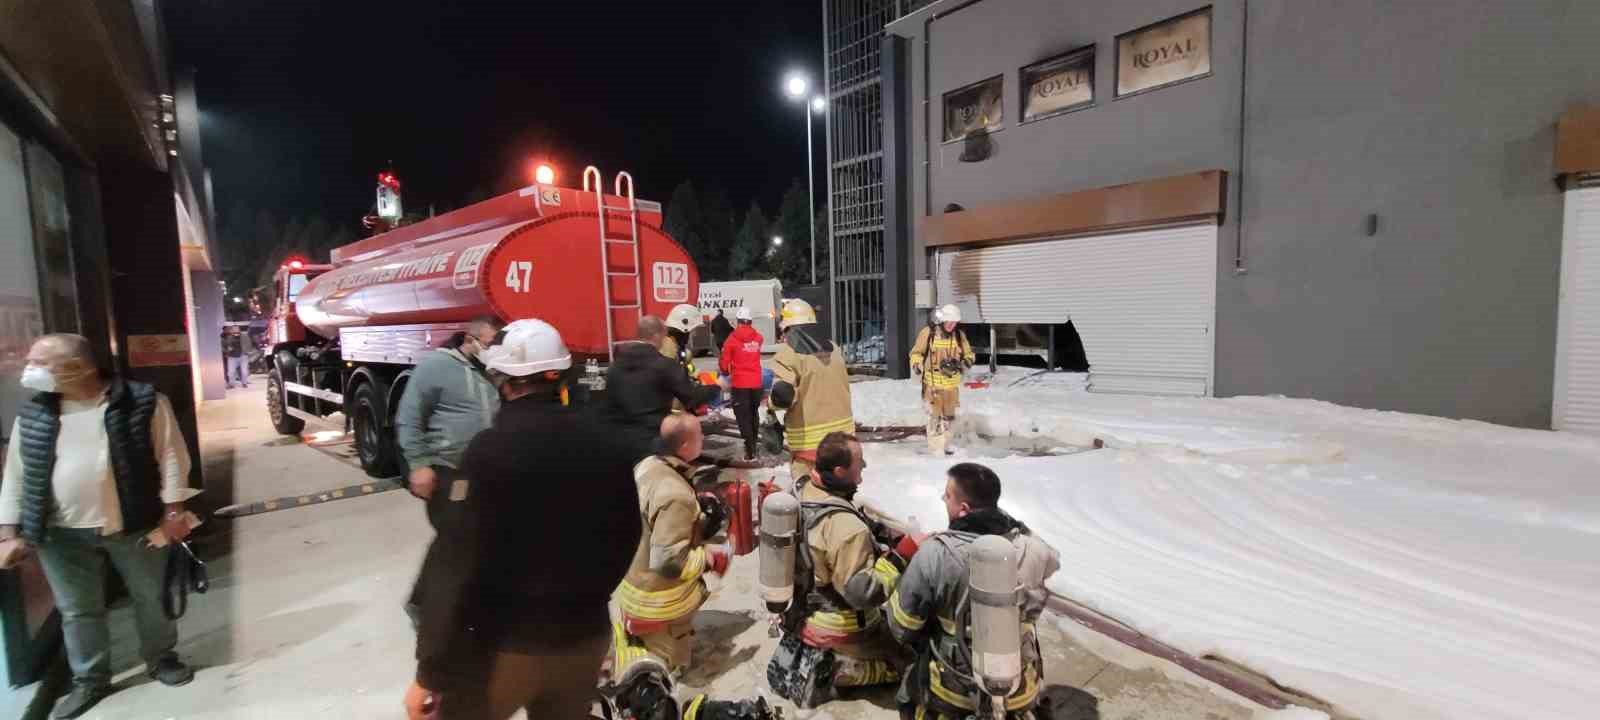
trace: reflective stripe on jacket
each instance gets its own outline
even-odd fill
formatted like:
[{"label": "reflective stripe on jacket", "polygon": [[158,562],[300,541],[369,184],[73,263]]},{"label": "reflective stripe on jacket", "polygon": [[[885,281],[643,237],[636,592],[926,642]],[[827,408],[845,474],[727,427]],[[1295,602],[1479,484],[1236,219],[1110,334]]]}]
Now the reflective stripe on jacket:
[{"label": "reflective stripe on jacket", "polygon": [[791,451],[813,451],[825,436],[836,431],[853,432],[855,428],[852,414],[848,370],[842,355],[836,346],[827,352],[801,354],[785,343],[773,358],[772,364],[775,380],[787,383],[795,388],[795,399],[785,414],[786,440]]},{"label": "reflective stripe on jacket", "polygon": [[706,599],[706,589],[701,577],[705,567],[705,554],[698,527],[699,505],[688,477],[689,465],[678,458],[655,455],[646,458],[635,466],[634,473],[644,531],[628,571],[615,596],[624,614],[642,620],[669,622],[692,614]]},{"label": "reflective stripe on jacket", "polygon": [[959,328],[952,334],[945,333],[942,328],[925,327],[920,332],[910,353],[910,364],[913,369],[921,369],[926,387],[932,389],[946,389],[960,387],[963,372],[949,372],[943,369],[947,361],[953,361],[963,368],[971,366],[975,361],[975,356],[965,335]]},{"label": "reflective stripe on jacket", "polygon": [[[927,648],[919,657],[914,672],[922,675],[929,697],[909,697],[901,700],[925,705],[935,700],[957,709],[970,711],[976,707],[971,698],[977,689],[972,677],[971,649],[962,640],[964,633],[957,620],[968,618],[968,553],[978,534],[945,530],[924,541],[902,575],[889,601],[889,630],[903,644]],[[1059,554],[1039,538],[1019,529],[1004,535],[1017,549],[1019,595],[1024,675],[1023,685],[1006,700],[1008,709],[1017,710],[1030,707],[1037,701],[1042,675],[1042,663],[1033,626],[1044,607],[1044,581],[1059,568]]]}]

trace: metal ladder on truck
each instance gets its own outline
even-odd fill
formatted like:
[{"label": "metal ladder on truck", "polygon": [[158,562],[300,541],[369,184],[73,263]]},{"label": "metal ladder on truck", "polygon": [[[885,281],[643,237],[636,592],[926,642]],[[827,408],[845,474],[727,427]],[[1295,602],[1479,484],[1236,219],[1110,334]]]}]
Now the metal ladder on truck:
[{"label": "metal ladder on truck", "polygon": [[[626,205],[608,205],[603,190],[603,178],[600,170],[594,166],[587,166],[583,176],[583,192],[591,192],[591,175],[597,210],[600,245],[603,298],[606,310],[606,333],[608,362],[614,361],[615,346],[621,341],[616,335],[616,312],[632,310],[636,322],[643,317],[640,249],[639,244],[639,216],[633,181],[629,172],[619,172],[614,179],[613,195],[626,200]],[[610,250],[613,245],[627,246],[631,252],[632,266],[627,270],[613,270]],[[612,290],[613,278],[632,278],[634,292],[632,301],[619,303]],[[628,217],[628,232],[624,237],[610,233],[608,215],[613,212],[626,212]]]}]

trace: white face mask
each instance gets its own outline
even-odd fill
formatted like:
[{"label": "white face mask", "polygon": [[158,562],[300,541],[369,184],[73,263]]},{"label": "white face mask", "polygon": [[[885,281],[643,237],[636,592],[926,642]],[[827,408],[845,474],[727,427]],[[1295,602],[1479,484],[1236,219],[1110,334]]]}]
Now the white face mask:
[{"label": "white face mask", "polygon": [[23,388],[38,392],[49,393],[59,392],[57,380],[53,373],[47,368],[39,366],[30,365],[24,368],[20,378],[20,383]]}]

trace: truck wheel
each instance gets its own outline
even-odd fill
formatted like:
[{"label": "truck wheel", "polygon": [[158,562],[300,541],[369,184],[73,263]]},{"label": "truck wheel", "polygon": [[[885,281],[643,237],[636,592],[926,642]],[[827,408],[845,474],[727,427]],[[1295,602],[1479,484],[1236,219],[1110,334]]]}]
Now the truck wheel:
[{"label": "truck wheel", "polygon": [[383,409],[385,401],[374,382],[361,383],[354,395],[352,422],[358,454],[363,470],[370,476],[376,478],[387,478],[399,475],[398,453],[393,435],[384,425],[385,413]]},{"label": "truck wheel", "polygon": [[305,421],[291,415],[287,411],[286,396],[280,371],[275,368],[269,371],[267,387],[269,413],[274,429],[279,433],[285,435],[299,435],[304,428]]}]

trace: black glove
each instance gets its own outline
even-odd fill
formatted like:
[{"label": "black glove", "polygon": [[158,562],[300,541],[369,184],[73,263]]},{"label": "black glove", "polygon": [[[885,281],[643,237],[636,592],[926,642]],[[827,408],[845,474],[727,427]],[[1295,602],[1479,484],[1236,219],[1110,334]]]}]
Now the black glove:
[{"label": "black glove", "polygon": [[698,494],[698,501],[702,518],[702,538],[714,537],[721,532],[727,521],[728,515],[728,508],[721,498],[710,492]]},{"label": "black glove", "polygon": [[880,521],[873,520],[869,529],[874,539],[881,547],[890,548],[894,548],[904,534],[895,530]]}]

